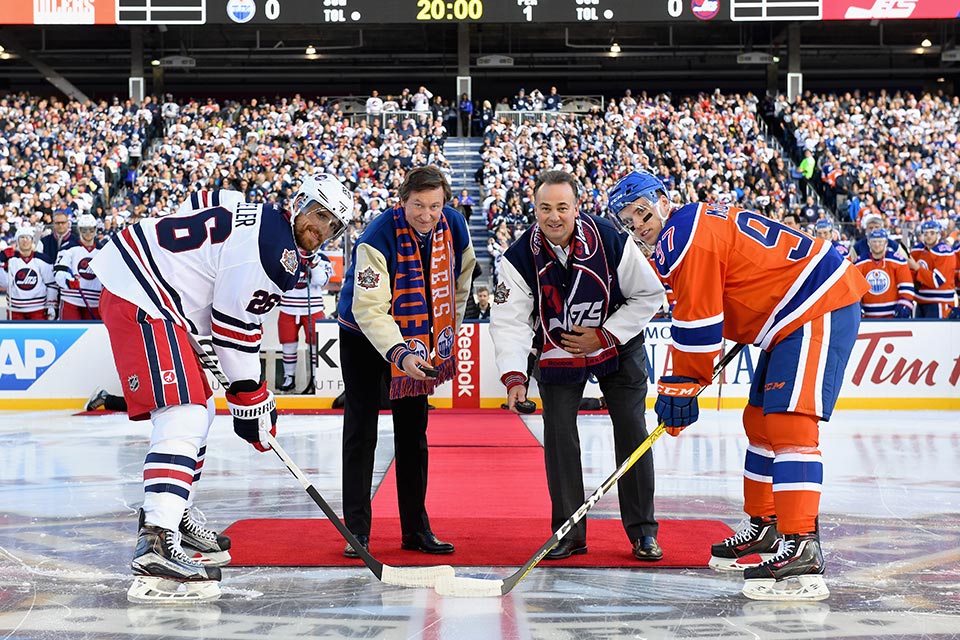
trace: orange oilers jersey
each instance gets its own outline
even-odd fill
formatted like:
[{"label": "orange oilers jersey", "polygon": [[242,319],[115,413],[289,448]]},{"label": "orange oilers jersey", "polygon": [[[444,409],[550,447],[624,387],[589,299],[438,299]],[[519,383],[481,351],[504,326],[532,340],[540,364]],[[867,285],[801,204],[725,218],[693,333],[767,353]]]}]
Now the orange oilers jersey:
[{"label": "orange oilers jersey", "polygon": [[892,250],[888,249],[886,255],[878,260],[873,259],[869,253],[859,257],[854,266],[863,274],[869,285],[869,290],[863,297],[862,303],[864,317],[881,318],[893,318],[896,304],[905,304],[913,309],[914,304],[914,288],[912,275],[904,258]]},{"label": "orange oilers jersey", "polygon": [[940,242],[931,248],[927,248],[925,244],[921,243],[916,244],[911,250],[911,257],[919,263],[920,267],[914,274],[916,289],[916,302],[920,304],[953,304],[958,255],[946,242]]},{"label": "orange oilers jersey", "polygon": [[712,378],[713,361],[720,352],[723,338],[767,349],[808,321],[859,301],[869,287],[860,273],[828,243],[758,214],[734,207],[694,202],[675,210],[667,221],[656,245],[655,264],[658,272],[667,279],[677,297],[672,322],[675,374],[693,377],[707,385]]}]

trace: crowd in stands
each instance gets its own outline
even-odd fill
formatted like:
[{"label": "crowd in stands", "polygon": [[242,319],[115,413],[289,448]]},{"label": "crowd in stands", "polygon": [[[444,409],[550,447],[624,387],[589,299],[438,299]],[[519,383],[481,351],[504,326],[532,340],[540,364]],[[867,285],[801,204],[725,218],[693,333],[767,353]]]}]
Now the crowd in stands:
[{"label": "crowd in stands", "polygon": [[[829,222],[844,246],[862,237],[864,215],[878,214],[894,239],[925,219],[937,219],[953,247],[957,246],[960,99],[941,96],[898,94],[805,95],[791,104],[782,95],[762,100],[752,94],[703,93],[685,97],[626,91],[588,112],[563,111],[555,86],[545,95],[537,89],[497,101],[447,100],[422,87],[384,98],[375,90],[365,102],[366,118],[347,112],[335,98],[282,98],[238,101],[147,99],[141,104],[116,99],[90,104],[13,94],[0,100],[0,247],[11,245],[18,226],[51,229],[54,212],[65,212],[72,220],[84,212],[96,216],[101,237],[145,216],[170,214],[194,190],[218,188],[240,190],[249,202],[287,201],[305,171],[338,174],[355,194],[355,219],[348,237],[357,237],[366,222],[396,203],[396,191],[409,167],[433,163],[451,177],[453,168],[442,152],[445,139],[456,132],[458,116],[464,128],[482,137],[482,167],[477,173],[478,193],[459,193],[453,204],[466,215],[483,215],[491,234],[487,243],[494,263],[483,268],[495,277],[497,258],[533,220],[533,184],[539,171],[561,167],[577,176],[583,187],[582,210],[601,214],[606,208],[606,192],[622,174],[641,168],[661,176],[675,202],[708,201],[738,206],[789,222],[813,234],[818,223]],[[511,117],[513,111],[528,112],[523,118]]]}]

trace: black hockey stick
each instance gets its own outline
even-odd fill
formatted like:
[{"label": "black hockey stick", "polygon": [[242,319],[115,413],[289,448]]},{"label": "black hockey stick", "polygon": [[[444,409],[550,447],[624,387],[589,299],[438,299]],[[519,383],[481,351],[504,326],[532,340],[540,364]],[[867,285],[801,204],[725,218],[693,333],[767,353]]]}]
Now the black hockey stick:
[{"label": "black hockey stick", "polygon": [[[439,579],[435,587],[438,594],[459,597],[493,597],[506,595],[545,557],[548,552],[558,545],[560,541],[639,459],[650,449],[652,445],[665,431],[665,425],[661,422],[621,465],[602,484],[522,567],[507,578],[491,580],[453,576]],[[722,357],[715,367],[713,374],[714,379],[740,352],[745,345],[738,343]],[[702,387],[697,395],[706,388]]]},{"label": "black hockey stick", "polygon": [[[441,565],[422,567],[393,567],[380,562],[370,554],[342,522],[335,512],[316,489],[306,478],[303,473],[271,434],[267,433],[266,440],[291,473],[301,484],[307,493],[320,508],[345,540],[350,544],[373,574],[383,583],[395,586],[433,588],[439,579],[456,575],[451,565]],[[191,335],[191,341],[203,366],[210,371],[226,390],[229,386],[229,381],[220,369],[215,357],[203,351]]]}]

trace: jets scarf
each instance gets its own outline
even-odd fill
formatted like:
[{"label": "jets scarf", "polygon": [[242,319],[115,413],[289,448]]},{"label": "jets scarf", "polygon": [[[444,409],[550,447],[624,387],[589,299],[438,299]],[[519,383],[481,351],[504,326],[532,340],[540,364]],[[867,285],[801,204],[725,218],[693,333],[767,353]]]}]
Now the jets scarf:
[{"label": "jets scarf", "polygon": [[606,331],[600,330],[601,348],[589,354],[571,354],[562,347],[562,336],[574,325],[589,327],[601,327],[610,313],[610,285],[615,274],[611,273],[598,230],[593,220],[586,216],[578,216],[565,267],[560,262],[537,225],[530,235],[530,247],[536,267],[539,292],[539,317],[544,339],[543,349],[539,361],[540,381],[549,384],[572,384],[584,381],[592,374],[599,377],[616,371],[619,363],[615,339]]},{"label": "jets scarf", "polygon": [[[392,306],[391,313],[398,325],[405,342],[405,349],[393,349],[388,356],[392,363],[390,399],[431,394],[436,386],[452,378],[454,373],[453,349],[455,341],[455,302],[454,247],[452,233],[443,213],[430,239],[430,285],[427,289],[417,236],[407,223],[404,210],[397,205],[391,212],[394,217],[397,265],[392,284]],[[416,380],[406,375],[399,365],[411,351],[440,371],[436,379]]]}]

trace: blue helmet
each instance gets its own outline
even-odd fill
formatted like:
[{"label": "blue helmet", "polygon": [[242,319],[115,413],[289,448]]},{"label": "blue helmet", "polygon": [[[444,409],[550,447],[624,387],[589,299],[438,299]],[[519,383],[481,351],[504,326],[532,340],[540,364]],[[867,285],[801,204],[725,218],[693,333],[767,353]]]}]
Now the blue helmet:
[{"label": "blue helmet", "polygon": [[886,230],[882,228],[878,228],[870,231],[867,235],[868,240],[879,239],[888,240],[888,235]]},{"label": "blue helmet", "polygon": [[927,231],[935,231],[939,234],[942,230],[941,225],[936,220],[928,219],[923,222],[920,226],[920,232],[923,233]]},{"label": "blue helmet", "polygon": [[633,171],[620,179],[608,192],[608,210],[611,216],[618,219],[621,211],[629,204],[641,198],[645,198],[651,202],[656,202],[658,190],[666,193],[666,189],[662,181],[652,174],[644,171]]},{"label": "blue helmet", "polygon": [[815,224],[815,231],[826,230],[833,230],[833,225],[831,221],[826,219],[819,219]]}]

